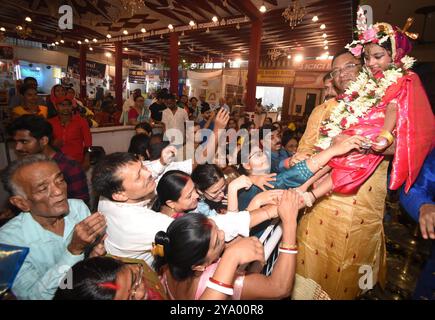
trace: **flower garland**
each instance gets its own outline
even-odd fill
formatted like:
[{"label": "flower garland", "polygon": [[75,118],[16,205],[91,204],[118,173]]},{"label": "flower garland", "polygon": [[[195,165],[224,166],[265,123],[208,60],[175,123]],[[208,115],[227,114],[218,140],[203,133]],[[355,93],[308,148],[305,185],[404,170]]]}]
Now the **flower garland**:
[{"label": "flower garland", "polygon": [[371,108],[379,103],[382,99],[387,89],[400,78],[412,67],[416,60],[408,56],[404,56],[401,60],[402,66],[400,67],[393,65],[388,69],[373,76],[365,67],[360,73],[355,81],[351,83],[345,93],[338,97],[338,104],[334,109],[328,119],[322,122],[320,129],[320,136],[314,147],[324,150],[330,146],[333,138],[352,125],[358,123],[359,119],[367,115]]}]

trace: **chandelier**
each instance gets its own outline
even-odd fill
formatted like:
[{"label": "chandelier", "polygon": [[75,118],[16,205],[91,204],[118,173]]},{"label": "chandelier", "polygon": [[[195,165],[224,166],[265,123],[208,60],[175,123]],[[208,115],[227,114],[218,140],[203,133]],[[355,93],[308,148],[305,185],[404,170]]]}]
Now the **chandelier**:
[{"label": "chandelier", "polygon": [[131,15],[132,15],[139,10],[146,7],[143,0],[120,0],[122,6],[125,10],[129,11]]},{"label": "chandelier", "polygon": [[25,39],[29,37],[32,33],[32,29],[29,27],[25,25],[23,26],[20,25],[16,27],[16,31],[19,37]]},{"label": "chandelier", "polygon": [[282,14],[285,20],[289,22],[289,25],[292,29],[300,23],[305,15],[306,15],[306,8],[301,6],[298,0],[295,0],[288,6]]},{"label": "chandelier", "polygon": [[267,54],[269,57],[271,61],[275,61],[280,57],[282,53],[281,50],[277,49],[269,49],[267,53]]}]

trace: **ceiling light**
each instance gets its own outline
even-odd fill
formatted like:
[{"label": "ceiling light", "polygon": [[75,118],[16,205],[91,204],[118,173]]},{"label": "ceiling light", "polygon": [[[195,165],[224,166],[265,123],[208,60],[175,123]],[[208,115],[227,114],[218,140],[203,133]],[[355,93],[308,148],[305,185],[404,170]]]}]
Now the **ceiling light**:
[{"label": "ceiling light", "polygon": [[213,16],[212,19],[213,22],[216,23],[218,22],[218,20],[217,16]]},{"label": "ceiling light", "polygon": [[259,9],[259,10],[261,13],[265,13],[267,10],[266,6],[263,4]]},{"label": "ceiling light", "polygon": [[172,24],[169,24],[168,27],[170,30],[173,30],[174,28]]},{"label": "ceiling light", "polygon": [[107,34],[107,36],[106,36],[109,40],[112,36],[109,34]]},{"label": "ceiling light", "polygon": [[289,55],[288,54],[287,59],[291,59],[291,55]]},{"label": "ceiling light", "polygon": [[123,34],[126,35],[128,35],[128,31],[127,30],[123,30]]},{"label": "ceiling light", "polygon": [[97,41],[97,39],[95,38],[92,40],[95,44]]},{"label": "ceiling light", "polygon": [[124,50],[124,51],[128,51],[129,49],[125,47]]},{"label": "ceiling light", "polygon": [[17,26],[18,31],[19,30],[23,30],[23,27],[21,26]]},{"label": "ceiling light", "polygon": [[77,42],[80,46],[82,43],[79,39]]},{"label": "ceiling light", "polygon": [[85,39],[85,43],[89,43],[89,40],[87,39]]},{"label": "ceiling light", "polygon": [[228,59],[228,63],[231,63],[231,59]]},{"label": "ceiling light", "polygon": [[296,63],[297,62],[301,62],[304,58],[303,55],[299,54],[297,54],[294,59]]},{"label": "ceiling light", "polygon": [[320,27],[321,30],[324,30],[326,27],[325,23],[324,25],[323,23]]},{"label": "ceiling light", "polygon": [[25,19],[25,21],[30,22],[32,22],[32,19],[31,18],[27,16]]},{"label": "ceiling light", "polygon": [[146,29],[144,28],[142,28],[141,31],[142,33],[146,33]]},{"label": "ceiling light", "polygon": [[62,39],[60,41],[60,43],[64,44],[62,43],[66,42]]},{"label": "ceiling light", "polygon": [[55,43],[51,43],[52,46],[55,46]]},{"label": "ceiling light", "polygon": [[181,61],[184,63],[186,63],[186,60],[184,59]]},{"label": "ceiling light", "polygon": [[0,30],[1,32],[5,32],[7,30],[3,27],[1,27]]},{"label": "ceiling light", "polygon": [[93,48],[91,47],[88,48],[90,49],[88,50],[93,51]]},{"label": "ceiling light", "polygon": [[55,45],[59,45],[59,42],[57,41],[56,40]]},{"label": "ceiling light", "polygon": [[150,59],[150,63],[154,62],[152,61],[154,60]]},{"label": "ceiling light", "polygon": [[191,27],[195,26],[195,22],[192,20],[190,20],[189,24]]},{"label": "ceiling light", "polygon": [[327,34],[325,33],[323,33],[322,37],[325,38],[327,37]]},{"label": "ceiling light", "polygon": [[318,16],[313,16],[312,20],[313,22],[317,22],[319,20]]},{"label": "ceiling light", "polygon": [[324,45],[324,50],[328,50],[329,47],[326,45],[325,47]]},{"label": "ceiling light", "polygon": [[325,45],[329,44],[328,43],[328,40],[324,40],[323,43]]},{"label": "ceiling light", "polygon": [[181,45],[181,43],[182,42],[178,41],[178,45]]},{"label": "ceiling light", "polygon": [[105,55],[105,56],[109,58],[113,55],[109,52],[106,52]]}]

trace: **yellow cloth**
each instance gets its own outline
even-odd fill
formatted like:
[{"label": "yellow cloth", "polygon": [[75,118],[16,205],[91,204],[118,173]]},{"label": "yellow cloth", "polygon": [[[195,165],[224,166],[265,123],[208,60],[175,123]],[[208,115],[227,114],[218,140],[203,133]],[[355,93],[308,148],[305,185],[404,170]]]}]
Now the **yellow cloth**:
[{"label": "yellow cloth", "polygon": [[[13,116],[15,117],[19,117],[23,115],[33,114],[25,109],[23,106],[17,106],[12,109]],[[45,118],[47,118],[48,112],[48,108],[45,106],[38,106],[39,110],[36,114],[37,115],[42,116]]]},{"label": "yellow cloth", "polygon": [[[384,204],[387,191],[387,175],[388,161],[384,160],[369,179],[363,184],[357,194],[352,196],[346,196],[338,194],[327,196],[317,202],[299,221],[297,236],[299,251],[297,262],[296,273],[301,276],[312,280],[319,284],[331,299],[353,299],[361,293],[359,283],[363,273],[359,273],[360,266],[364,265],[372,267],[373,287],[379,280],[382,286],[385,282],[386,270],[386,256],[383,226]],[[320,123],[329,115],[332,102],[328,101],[324,104],[316,107],[308,122],[307,129],[304,135],[305,139],[299,149],[313,154],[313,145],[317,140]],[[302,285],[295,278],[295,287]]]},{"label": "yellow cloth", "polygon": [[315,150],[314,145],[317,141],[319,137],[319,130],[321,122],[329,117],[330,114],[334,107],[338,105],[338,103],[334,98],[326,101],[322,104],[314,108],[308,120],[306,129],[299,143],[298,149],[298,153],[306,153],[313,154]]}]

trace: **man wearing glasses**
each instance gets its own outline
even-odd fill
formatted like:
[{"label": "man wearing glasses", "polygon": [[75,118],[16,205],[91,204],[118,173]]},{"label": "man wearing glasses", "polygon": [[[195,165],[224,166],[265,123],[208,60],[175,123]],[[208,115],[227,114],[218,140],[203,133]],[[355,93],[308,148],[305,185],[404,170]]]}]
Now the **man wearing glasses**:
[{"label": "man wearing glasses", "polygon": [[[384,282],[386,269],[385,250],[385,243],[382,223],[384,212],[384,204],[387,191],[387,178],[388,160],[384,160],[369,179],[362,185],[356,195],[350,196],[335,194],[319,199],[300,221],[298,227],[298,237],[299,251],[296,272],[300,277],[296,277],[295,287],[303,287],[306,280],[314,281],[322,287],[332,299],[355,299],[363,290],[372,289],[363,285],[360,280],[364,272],[360,271],[361,266],[368,267],[371,282],[374,286],[377,281]],[[335,97],[314,109],[308,121],[307,128],[299,144],[298,152],[293,158],[293,162],[298,162],[314,153],[314,145],[318,139],[321,122],[327,119],[338,102]],[[332,71],[330,75],[338,94],[343,94],[352,81],[356,80],[362,64],[348,51],[343,51],[335,56],[332,62]],[[392,148],[383,154],[392,154]],[[337,140],[345,136],[340,135]]]}]

